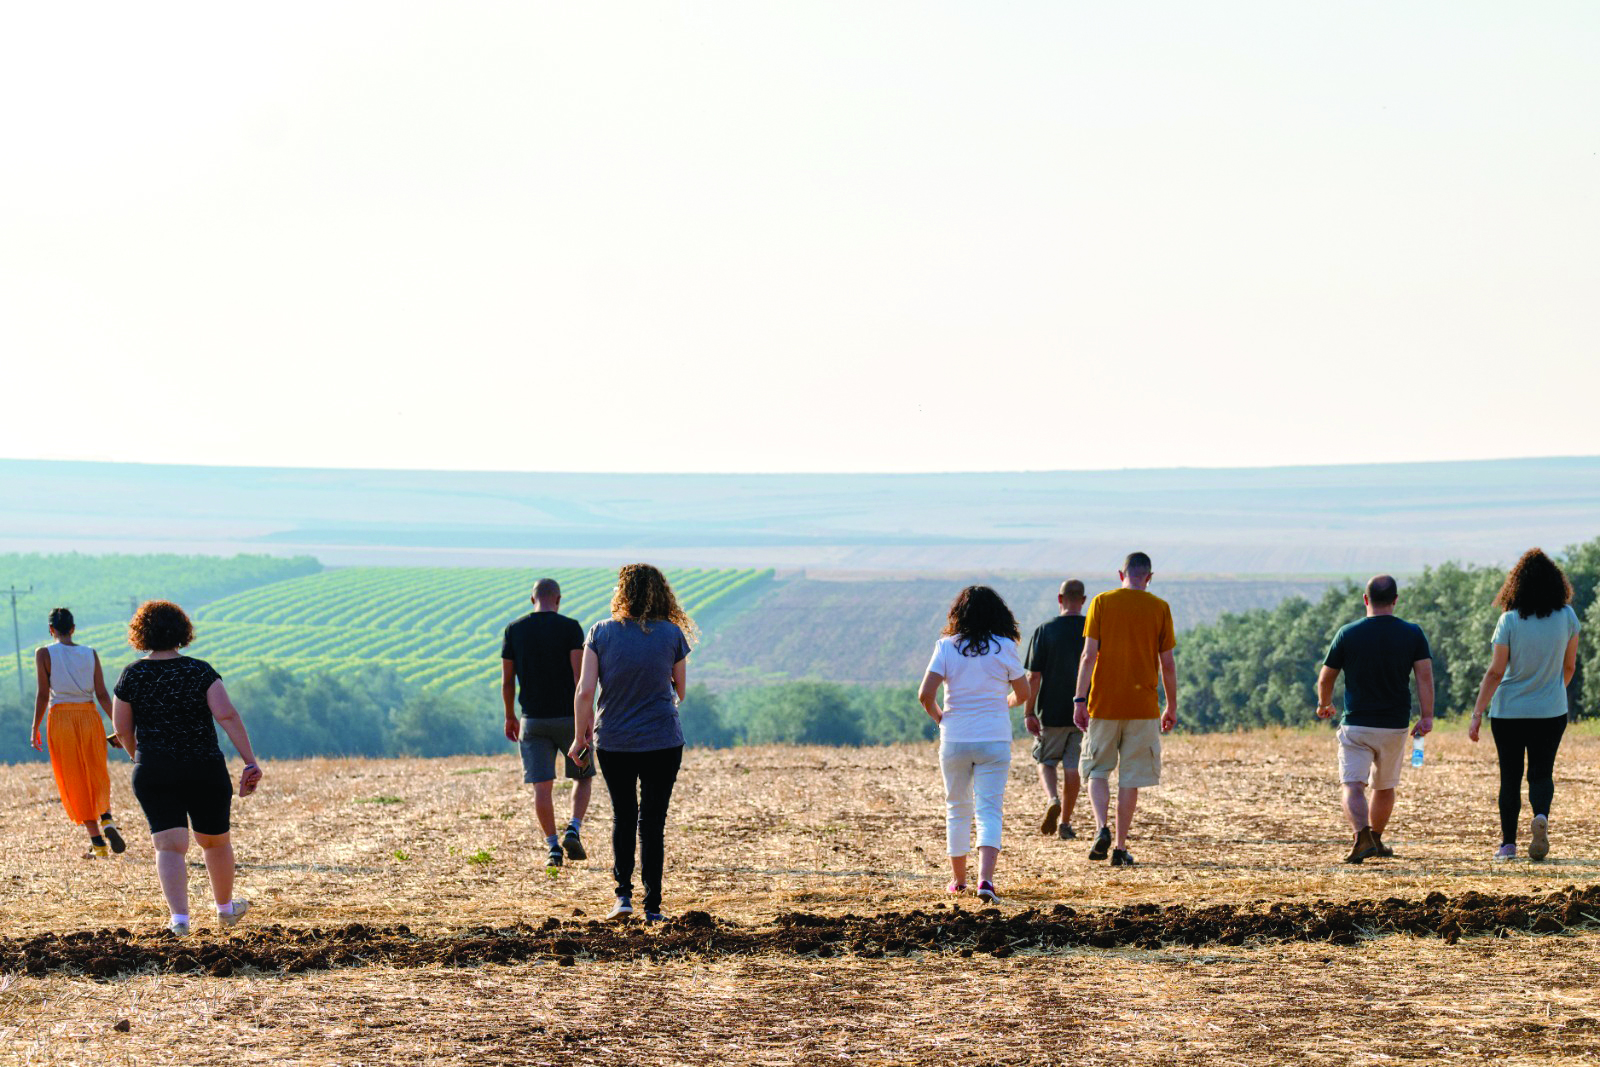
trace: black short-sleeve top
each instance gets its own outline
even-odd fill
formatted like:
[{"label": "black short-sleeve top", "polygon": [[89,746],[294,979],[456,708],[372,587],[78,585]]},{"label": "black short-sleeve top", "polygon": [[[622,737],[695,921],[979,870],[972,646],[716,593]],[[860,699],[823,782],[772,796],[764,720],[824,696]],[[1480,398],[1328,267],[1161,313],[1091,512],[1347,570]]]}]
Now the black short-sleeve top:
[{"label": "black short-sleeve top", "polygon": [[184,656],[168,659],[140,659],[125,667],[114,688],[114,695],[132,706],[137,763],[199,763],[224,759],[205,693],[220,676],[206,661]]}]

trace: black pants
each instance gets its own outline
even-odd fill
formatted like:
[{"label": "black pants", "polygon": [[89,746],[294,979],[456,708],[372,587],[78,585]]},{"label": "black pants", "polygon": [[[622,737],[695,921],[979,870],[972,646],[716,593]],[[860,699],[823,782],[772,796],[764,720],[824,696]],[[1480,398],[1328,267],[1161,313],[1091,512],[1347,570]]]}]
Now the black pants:
[{"label": "black pants", "polygon": [[597,751],[598,764],[609,794],[614,813],[612,839],[616,893],[620,897],[632,898],[636,837],[639,842],[645,912],[660,912],[664,850],[664,829],[671,796],[681,763],[683,747],[677,747],[644,752]]},{"label": "black pants", "polygon": [[1525,719],[1489,717],[1490,725],[1497,751],[1500,772],[1499,807],[1503,844],[1515,843],[1521,807],[1521,789],[1526,752],[1529,802],[1535,816],[1549,814],[1553,793],[1553,765],[1567,722],[1565,714],[1553,717]]}]

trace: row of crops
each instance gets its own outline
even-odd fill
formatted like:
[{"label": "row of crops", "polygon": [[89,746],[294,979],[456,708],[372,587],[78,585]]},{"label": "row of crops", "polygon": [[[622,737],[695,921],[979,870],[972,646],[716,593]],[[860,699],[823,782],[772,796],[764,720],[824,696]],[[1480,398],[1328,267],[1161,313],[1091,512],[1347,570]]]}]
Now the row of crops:
[{"label": "row of crops", "polygon": [[[188,652],[212,662],[225,676],[238,677],[267,664],[291,669],[334,671],[366,663],[392,667],[409,683],[486,696],[498,686],[500,637],[505,625],[528,610],[531,587],[539,577],[554,577],[563,587],[562,613],[577,618],[585,627],[608,616],[616,572],[601,567],[539,571],[507,568],[349,567],[289,578],[219,599],[194,611],[196,639]],[[705,628],[736,603],[760,591],[774,577],[771,570],[729,569],[685,569],[666,572],[683,607]],[[109,669],[121,663],[122,628],[100,625],[82,630],[80,639],[103,649]]]}]

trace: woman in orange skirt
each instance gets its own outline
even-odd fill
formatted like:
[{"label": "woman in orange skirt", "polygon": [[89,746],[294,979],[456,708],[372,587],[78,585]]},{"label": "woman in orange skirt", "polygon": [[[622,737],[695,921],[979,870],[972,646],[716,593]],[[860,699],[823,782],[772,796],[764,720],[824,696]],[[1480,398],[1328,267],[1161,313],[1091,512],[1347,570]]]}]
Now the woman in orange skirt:
[{"label": "woman in orange skirt", "polygon": [[[37,692],[31,743],[36,750],[47,747],[61,802],[69,818],[87,829],[91,847],[85,858],[107,858],[111,852],[122,853],[126,847],[111,815],[107,736],[95,701],[110,719],[113,706],[96,651],[71,640],[76,623],[70,610],[59,607],[50,613],[49,627],[54,643],[36,650]],[[40,736],[48,713],[48,726]]]}]

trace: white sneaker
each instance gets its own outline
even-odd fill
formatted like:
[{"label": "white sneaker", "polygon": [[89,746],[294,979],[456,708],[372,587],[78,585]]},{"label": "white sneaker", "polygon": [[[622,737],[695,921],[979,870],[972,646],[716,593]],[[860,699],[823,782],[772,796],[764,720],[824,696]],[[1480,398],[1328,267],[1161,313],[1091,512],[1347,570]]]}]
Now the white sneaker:
[{"label": "white sneaker", "polygon": [[614,907],[606,917],[610,920],[624,920],[630,918],[633,912],[631,901],[627,898],[622,898],[618,897]]},{"label": "white sneaker", "polygon": [[190,933],[190,926],[189,922],[170,918],[165,927],[167,931],[179,937],[187,937]]},{"label": "white sneaker", "polygon": [[248,900],[234,898],[231,902],[232,911],[230,915],[219,910],[218,915],[219,924],[224,928],[231,928],[238,924],[241,919],[250,907]]}]

